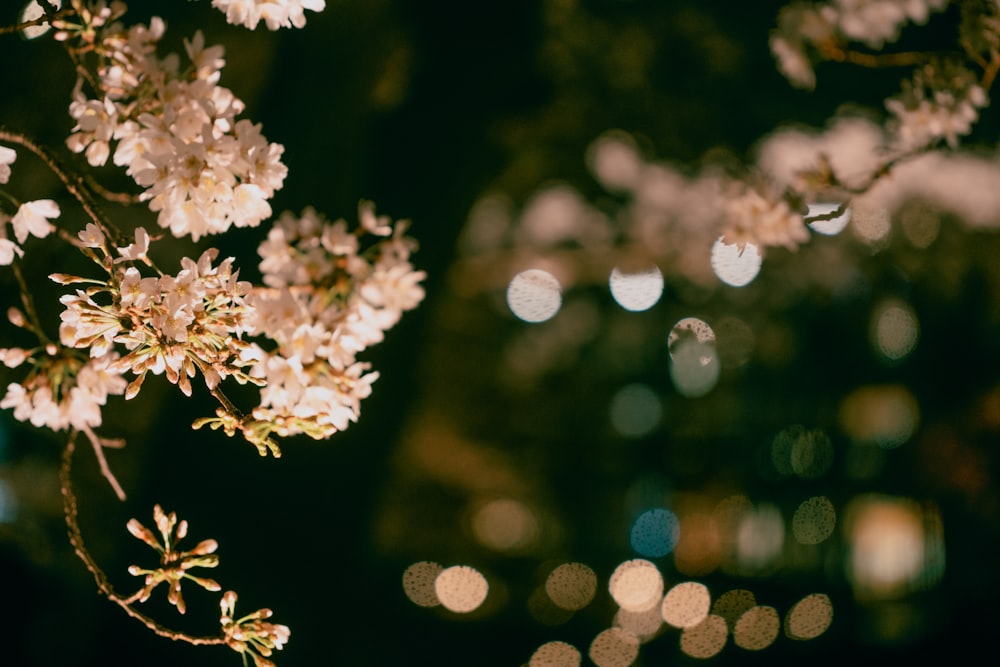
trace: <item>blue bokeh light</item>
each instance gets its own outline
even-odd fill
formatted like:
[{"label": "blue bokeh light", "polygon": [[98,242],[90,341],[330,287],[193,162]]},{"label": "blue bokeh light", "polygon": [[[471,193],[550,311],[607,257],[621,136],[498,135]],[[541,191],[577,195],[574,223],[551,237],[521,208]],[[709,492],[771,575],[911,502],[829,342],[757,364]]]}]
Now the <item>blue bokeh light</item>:
[{"label": "blue bokeh light", "polygon": [[657,508],[648,510],[640,514],[633,523],[630,535],[630,542],[633,549],[641,555],[650,558],[655,558],[665,556],[675,548],[680,535],[680,523],[678,517],[672,512],[663,508]]}]

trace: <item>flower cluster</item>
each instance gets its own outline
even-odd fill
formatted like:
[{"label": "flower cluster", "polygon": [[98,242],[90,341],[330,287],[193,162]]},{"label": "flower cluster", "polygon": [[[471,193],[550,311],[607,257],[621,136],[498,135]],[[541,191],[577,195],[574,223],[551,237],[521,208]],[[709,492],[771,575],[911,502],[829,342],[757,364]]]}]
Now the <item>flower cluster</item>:
[{"label": "flower cluster", "polygon": [[809,240],[810,234],[800,213],[794,210],[786,198],[766,195],[755,188],[746,186],[741,194],[732,196],[726,199],[722,241],[728,245],[736,245],[742,252],[749,243],[760,249],[767,247],[782,246],[792,250]]},{"label": "flower cluster", "polygon": [[968,134],[979,117],[979,110],[987,105],[988,100],[985,92],[972,72],[956,61],[935,60],[914,71],[911,79],[903,82],[903,91],[897,96],[886,100],[886,107],[893,115],[896,140],[902,150],[923,147],[944,139],[953,148],[958,146],[958,137]]},{"label": "flower cluster", "polygon": [[237,596],[234,591],[226,591],[220,603],[221,610],[220,621],[227,646],[244,656],[245,661],[247,654],[253,658],[255,667],[274,667],[274,663],[267,658],[272,655],[273,651],[282,649],[290,636],[290,629],[286,626],[265,621],[273,615],[270,609],[261,609],[240,618],[236,618],[235,607]]},{"label": "flower cluster", "polygon": [[[96,194],[120,202],[146,201],[159,226],[193,241],[237,227],[257,226],[273,214],[269,200],[284,183],[283,146],[266,141],[259,126],[241,117],[245,104],[219,81],[225,63],[222,46],[208,46],[200,30],[184,43],[185,56],[157,54],[166,29],[162,19],[124,25],[125,3],[114,0],[33,0],[23,8],[19,25],[0,30],[33,39],[49,33],[65,49],[78,75],[68,112],[75,123],[65,143],[93,168],[111,163],[122,168],[142,190],[136,195],[109,193],[91,178],[70,171],[48,150],[19,133],[0,128],[0,142],[28,150],[49,168],[86,215],[85,229],[61,219],[61,206],[50,198],[23,202],[4,188],[0,193],[0,265],[11,265],[24,309],[9,309],[8,319],[37,338],[36,347],[0,347],[0,362],[9,368],[30,367],[21,381],[9,383],[0,403],[18,420],[69,434],[62,461],[61,487],[72,545],[96,579],[99,590],[159,634],[197,644],[225,644],[259,667],[272,667],[270,656],[288,641],[289,628],[265,621],[272,615],[267,608],[236,618],[234,591],[221,596],[221,634],[210,639],[170,630],[133,608],[166,583],[168,601],[182,613],[187,609],[180,585],[186,579],[210,591],[222,590],[215,580],[191,574],[198,567],[214,568],[219,563],[216,540],[204,540],[187,551],[176,546],[187,535],[187,522],[154,506],[155,531],[132,519],[127,530],[160,554],[156,567],[130,566],[129,573],[143,578],[142,588],[126,599],[115,592],[82,543],[69,471],[78,431],[88,436],[102,472],[120,499],[126,498],[102,451],[125,443],[96,435],[110,397],[135,398],[148,377],[161,375],[191,397],[198,374],[220,407],[214,416],[195,423],[242,435],[263,453],[281,454],[271,435],[325,438],[358,419],[359,407],[378,375],[357,357],[424,299],[423,274],[409,262],[416,243],[405,235],[407,224],[376,215],[371,202],[360,204],[360,225],[350,232],[342,219],[332,224],[310,208],[299,218],[285,213],[260,247],[263,286],[241,280],[233,257],[220,260],[216,247],[182,259],[177,273],[161,271],[149,253],[155,237],[141,224],[130,240],[99,208]],[[53,273],[50,279],[73,290],[60,298],[58,338],[49,338],[21,263],[28,237],[52,237],[68,242],[99,267],[98,277]],[[305,26],[305,11],[323,11],[325,0],[212,0],[230,23],[253,29],[262,23],[270,29]],[[261,386],[260,402],[245,413],[222,391],[225,380]],[[0,145],[0,187],[8,184],[18,152]]]},{"label": "flower cluster", "polygon": [[777,26],[770,35],[770,45],[780,70],[792,84],[805,89],[812,89],[816,82],[813,64],[818,59],[844,59],[845,42],[857,42],[873,49],[882,48],[886,42],[892,42],[898,39],[901,30],[908,22],[920,25],[927,23],[931,13],[943,10],[950,0],[833,0],[825,3],[812,3],[798,2],[787,5],[779,13]]},{"label": "flower cluster", "polygon": [[151,547],[160,554],[160,565],[152,570],[133,565],[128,568],[131,575],[144,577],[144,585],[137,594],[138,602],[145,602],[160,583],[168,583],[168,600],[182,615],[187,609],[181,590],[181,581],[187,579],[209,591],[218,591],[222,589],[215,580],[192,575],[188,571],[196,567],[215,568],[220,560],[215,552],[219,546],[215,540],[207,539],[200,542],[191,550],[179,551],[175,545],[187,535],[188,525],[186,520],[178,521],[175,513],[166,514],[159,505],[154,505],[154,519],[160,538],[134,518],[127,523],[127,528],[131,534]]},{"label": "flower cluster", "polygon": [[0,357],[7,367],[16,368],[27,362],[32,368],[22,381],[8,384],[5,395],[0,402],[0,408],[12,408],[15,419],[55,431],[73,429],[91,434],[92,429],[102,424],[101,411],[109,396],[120,395],[125,392],[127,382],[116,367],[117,353],[110,353],[94,358],[87,358],[75,351],[53,343],[33,349],[11,348],[0,349]]},{"label": "flower cluster", "polygon": [[263,20],[269,30],[277,30],[283,27],[292,27],[301,28],[306,24],[305,10],[319,12],[325,8],[325,0],[212,0],[212,5],[225,13],[228,23],[242,26],[252,30]]},{"label": "flower cluster", "polygon": [[283,146],[266,141],[259,126],[246,119],[236,119],[246,105],[229,90],[218,84],[224,63],[222,46],[207,47],[200,31],[184,43],[189,65],[182,70],[176,53],[160,59],[155,50],[165,31],[164,21],[154,17],[148,26],[140,23],[127,28],[119,23],[103,25],[95,33],[85,33],[100,61],[94,81],[95,97],[84,95],[84,78],[78,82],[69,111],[76,123],[67,144],[74,152],[84,152],[91,166],[105,165],[109,157],[145,189],[140,196],[158,216],[158,224],[178,236],[190,235],[194,241],[204,235],[221,233],[232,227],[255,226],[272,214],[268,200],[282,186],[287,170],[281,159]]},{"label": "flower cluster", "polygon": [[[390,224],[388,218],[376,217],[372,203],[364,202],[359,206],[360,227],[350,233],[344,219],[331,223],[309,208],[298,218],[286,213],[280,218],[258,250],[262,258],[260,266],[266,287],[255,289],[246,299],[252,309],[245,322],[249,334],[273,340],[273,349],[258,348],[259,360],[250,373],[262,381],[260,406],[253,411],[253,418],[281,436],[303,433],[317,439],[326,438],[357,419],[360,400],[369,394],[377,373],[368,371],[369,364],[357,360],[357,353],[383,340],[385,331],[396,324],[404,312],[417,306],[425,294],[420,284],[425,272],[415,270],[409,260],[414,242],[404,235],[406,223]],[[373,235],[377,240],[362,248],[363,242]]]},{"label": "flower cluster", "polygon": [[[210,389],[215,389],[221,380],[231,376],[243,383],[251,379],[243,369],[253,363],[250,345],[239,337],[243,330],[245,313],[244,297],[250,291],[250,283],[239,280],[231,257],[214,266],[218,251],[213,248],[205,251],[196,261],[183,257],[181,271],[174,275],[143,277],[133,261],[145,258],[149,243],[148,233],[140,227],[135,231],[136,242],[116,252],[121,256],[113,260],[103,233],[93,224],[80,234],[80,243],[102,266],[111,267],[106,280],[100,281],[55,273],[51,278],[63,284],[92,283],[90,287],[62,296],[61,301],[65,307],[61,315],[60,338],[64,345],[76,348],[89,348],[91,357],[116,356],[109,368],[119,373],[131,372],[138,377],[127,386],[126,399],[135,396],[149,372],[163,374],[189,397],[192,392],[190,380],[199,371]],[[115,344],[125,347],[125,354],[118,358]]]}]

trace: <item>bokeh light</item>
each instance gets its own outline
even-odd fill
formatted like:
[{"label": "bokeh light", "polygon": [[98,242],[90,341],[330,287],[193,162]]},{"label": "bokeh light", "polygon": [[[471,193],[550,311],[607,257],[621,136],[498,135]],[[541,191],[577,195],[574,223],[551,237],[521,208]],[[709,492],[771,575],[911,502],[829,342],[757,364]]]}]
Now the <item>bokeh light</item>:
[{"label": "bokeh light", "polygon": [[756,246],[748,242],[742,250],[735,244],[726,245],[720,237],[714,244],[711,251],[711,264],[715,274],[722,282],[735,287],[742,287],[753,281],[759,273],[762,265],[762,258]]},{"label": "bokeh light", "polygon": [[591,643],[588,654],[590,658],[597,667],[629,667],[638,656],[640,641],[634,634],[618,627],[613,627],[600,632]]},{"label": "bokeh light", "polygon": [[611,130],[600,135],[588,148],[586,155],[586,162],[590,170],[601,184],[610,191],[626,191],[637,187],[644,165],[644,161],[633,138],[626,132],[619,130]]},{"label": "bokeh light", "polygon": [[460,565],[447,568],[439,573],[434,584],[435,592],[443,607],[457,613],[469,613],[479,608],[487,597],[489,585],[484,575],[477,570],[469,566]]},{"label": "bokeh light", "polygon": [[609,413],[610,422],[615,431],[626,437],[635,438],[641,437],[653,432],[662,420],[662,400],[658,393],[648,385],[641,383],[634,383],[625,386],[618,390],[612,398]]},{"label": "bokeh light", "polygon": [[526,203],[520,219],[520,232],[529,244],[543,246],[550,246],[580,237],[586,224],[589,213],[589,207],[576,189],[569,185],[559,183],[541,189]]},{"label": "bokeh light", "polygon": [[691,628],[703,622],[708,616],[711,605],[711,598],[707,587],[699,582],[690,581],[677,584],[668,591],[663,600],[661,607],[661,613],[664,621],[677,628]]},{"label": "bokeh light", "polygon": [[735,369],[743,366],[750,360],[755,346],[755,337],[752,330],[748,324],[739,318],[728,316],[718,320],[714,327],[717,334],[717,348],[720,361],[723,369]]},{"label": "bokeh light", "polygon": [[792,521],[792,533],[797,542],[804,545],[816,545],[828,539],[833,533],[836,523],[836,511],[831,501],[826,496],[814,496],[801,503],[795,511]]},{"label": "bokeh light", "polygon": [[675,323],[668,334],[667,345],[670,358],[670,375],[676,390],[684,397],[695,398],[705,395],[715,387],[721,371],[721,365],[716,347],[716,334],[710,325],[700,318],[686,317]]},{"label": "bokeh light", "polygon": [[853,498],[848,507],[845,520],[845,533],[849,544],[848,574],[856,596],[861,599],[893,599],[916,590],[925,588],[940,577],[944,568],[944,545],[940,518],[935,511],[926,516],[920,504],[911,499],[871,494]]},{"label": "bokeh light", "polygon": [[645,611],[660,602],[664,585],[662,575],[658,569],[652,562],[642,559],[633,559],[619,564],[614,571],[609,580],[609,591],[612,597],[621,608],[631,611],[638,612]]},{"label": "bokeh light", "polygon": [[435,590],[435,583],[438,576],[443,570],[443,566],[435,562],[427,561],[421,561],[408,566],[403,574],[402,581],[405,594],[414,603],[423,607],[429,607],[438,606],[441,602]]},{"label": "bokeh light", "polygon": [[493,251],[502,246],[513,223],[513,204],[509,197],[501,194],[487,194],[476,201],[470,211],[458,241],[459,246],[462,252],[473,255]]},{"label": "bokeh light", "polygon": [[664,508],[657,508],[648,510],[639,515],[633,523],[630,533],[630,542],[633,549],[639,554],[648,558],[656,558],[664,556],[672,551],[678,541],[680,534],[680,524],[676,514]]},{"label": "bokeh light", "polygon": [[529,551],[538,544],[540,533],[539,521],[529,506],[517,500],[504,498],[492,500],[482,504],[474,513],[472,519],[472,529],[476,538],[482,545],[499,552],[516,552],[523,553]]},{"label": "bokeh light", "polygon": [[855,443],[874,445],[887,449],[898,447],[910,439],[918,425],[920,412],[916,399],[907,387],[900,385],[873,385],[859,388],[850,393],[841,401],[839,409],[839,420],[841,428]]},{"label": "bokeh light", "polygon": [[696,317],[686,317],[677,321],[672,327],[668,335],[667,344],[669,354],[673,358],[682,344],[692,341],[708,345],[716,343],[716,335],[714,329],[705,321]]},{"label": "bokeh light", "polygon": [[525,322],[534,323],[542,322],[550,319],[557,313],[562,304],[561,286],[558,280],[550,273],[541,269],[529,269],[516,274],[509,284],[506,296],[508,305],[514,315]]},{"label": "bokeh light", "polygon": [[635,635],[641,644],[647,643],[656,637],[663,626],[663,620],[658,606],[654,605],[649,609],[637,612],[621,609],[616,612],[613,624]]},{"label": "bokeh light", "polygon": [[647,310],[657,303],[661,297],[664,287],[664,280],[660,269],[655,265],[643,271],[633,272],[627,272],[619,267],[615,267],[610,274],[609,285],[612,296],[619,305],[626,310],[636,312]]},{"label": "bokeh light", "polygon": [[744,513],[740,521],[737,534],[737,561],[739,571],[745,574],[759,574],[776,566],[780,558],[784,542],[785,530],[783,519],[778,508],[769,503],[761,503]]},{"label": "bokeh light", "polygon": [[733,629],[733,640],[736,645],[747,650],[762,650],[772,645],[778,636],[781,628],[781,620],[775,608],[768,606],[755,606],[744,612],[737,621]]},{"label": "bokeh light", "polygon": [[716,504],[712,511],[712,516],[719,535],[721,564],[726,572],[737,572],[739,561],[738,555],[739,541],[739,529],[745,515],[753,509],[752,503],[745,495],[737,494],[723,499]]},{"label": "bokeh light", "polygon": [[786,614],[784,626],[786,636],[792,639],[801,640],[810,640],[822,635],[831,626],[833,619],[833,606],[829,596],[821,593],[816,593],[807,596],[795,603]]},{"label": "bokeh light", "polygon": [[808,225],[812,230],[820,234],[832,236],[841,233],[845,227],[849,224],[851,216],[850,208],[846,207],[839,215],[832,215],[837,212],[841,205],[836,203],[813,203],[808,206],[807,217],[821,216],[828,217],[828,219],[811,221]]},{"label": "bokeh light", "polygon": [[732,589],[722,594],[713,602],[711,612],[715,616],[722,618],[730,629],[735,628],[736,622],[748,610],[757,605],[753,592],[746,589]]},{"label": "bokeh light", "polygon": [[832,465],[834,449],[829,437],[822,429],[809,429],[801,425],[796,424],[781,430],[773,439],[771,445],[771,461],[776,471],[785,477],[793,475],[806,479],[815,479],[825,474]]},{"label": "bokeh light", "polygon": [[597,577],[593,569],[585,564],[577,562],[570,562],[559,565],[546,577],[545,590],[552,602],[559,607],[566,610],[575,611],[585,607],[595,598],[597,587]]},{"label": "bokeh light", "polygon": [[560,641],[551,641],[540,646],[531,657],[527,667],[579,667],[582,657],[578,649],[570,644]]},{"label": "bokeh light", "polygon": [[691,657],[701,659],[707,659],[715,656],[722,651],[727,641],[729,632],[726,621],[722,617],[715,615],[708,615],[700,624],[683,630],[680,637],[680,648],[682,652]]},{"label": "bokeh light", "polygon": [[859,239],[871,245],[875,245],[881,242],[888,236],[891,229],[891,217],[888,209],[879,206],[867,205],[855,205],[852,217],[854,223],[850,226]]},{"label": "bokeh light", "polygon": [[917,345],[919,334],[919,324],[915,313],[908,303],[895,299],[888,299],[877,305],[872,314],[870,328],[872,344],[881,357],[886,361],[895,362],[902,360],[913,352]]},{"label": "bokeh light", "polygon": [[679,342],[673,352],[670,367],[670,376],[675,388],[680,395],[689,398],[697,398],[708,394],[717,384],[721,370],[719,359],[715,346],[691,340]]},{"label": "bokeh light", "polygon": [[709,574],[719,567],[722,557],[722,537],[715,516],[707,511],[689,511],[681,516],[682,536],[673,552],[674,566],[681,574],[689,576],[701,576]]},{"label": "bokeh light", "polygon": [[906,239],[916,248],[925,249],[930,247],[938,237],[941,225],[939,214],[930,207],[923,203],[914,201],[906,203],[899,213],[900,226]]},{"label": "bokeh light", "polygon": [[[38,0],[30,0],[24,7],[21,13],[20,22],[25,23],[40,18],[44,15],[44,11]],[[47,22],[39,25],[26,28],[20,32],[26,40],[34,39],[47,33],[52,28]],[[49,4],[59,10],[62,6],[62,0],[49,0]]]},{"label": "bokeh light", "polygon": [[557,626],[567,623],[573,616],[574,612],[557,606],[551,598],[544,585],[534,588],[527,598],[527,610],[534,620],[546,626]]}]

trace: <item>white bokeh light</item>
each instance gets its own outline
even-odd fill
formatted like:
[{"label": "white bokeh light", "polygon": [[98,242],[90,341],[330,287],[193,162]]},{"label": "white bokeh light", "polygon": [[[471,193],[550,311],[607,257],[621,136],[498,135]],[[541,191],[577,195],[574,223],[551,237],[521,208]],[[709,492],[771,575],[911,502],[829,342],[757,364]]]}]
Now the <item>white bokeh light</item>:
[{"label": "white bokeh light", "polygon": [[756,246],[750,243],[746,244],[742,250],[735,244],[725,244],[721,236],[712,247],[711,256],[711,265],[717,277],[723,282],[731,286],[740,287],[747,285],[755,279],[761,268],[762,258]]},{"label": "white bokeh light", "polygon": [[825,235],[833,236],[842,232],[849,222],[851,215],[850,208],[846,207],[839,214],[835,215],[842,205],[835,203],[813,203],[808,206],[807,218],[818,216],[824,216],[829,219],[814,220],[807,225],[816,232]]},{"label": "white bokeh light", "polygon": [[486,578],[477,570],[468,566],[454,566],[442,570],[435,579],[434,588],[441,605],[453,612],[460,613],[468,613],[480,607],[486,598],[489,588]]},{"label": "white bokeh light", "polygon": [[660,269],[654,265],[646,270],[637,272],[626,272],[616,266],[610,274],[609,283],[610,290],[616,302],[623,308],[629,311],[637,312],[647,310],[657,303],[661,297],[664,289],[664,280]]},{"label": "white bokeh light", "polygon": [[518,273],[511,281],[507,290],[507,303],[514,315],[526,322],[534,323],[546,321],[554,316],[561,306],[562,300],[560,282],[550,273],[540,269],[531,269]]},{"label": "white bokeh light", "polygon": [[642,559],[633,559],[622,563],[614,570],[609,582],[609,591],[612,597],[619,606],[624,609],[638,612],[645,611],[660,602],[663,591],[663,579],[659,570],[652,562]]}]

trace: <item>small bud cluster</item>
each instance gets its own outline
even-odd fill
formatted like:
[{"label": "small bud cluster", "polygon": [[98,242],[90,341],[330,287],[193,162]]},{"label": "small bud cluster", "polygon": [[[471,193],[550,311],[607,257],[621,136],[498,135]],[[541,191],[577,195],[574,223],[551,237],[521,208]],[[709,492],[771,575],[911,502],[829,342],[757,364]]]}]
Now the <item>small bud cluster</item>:
[{"label": "small bud cluster", "polygon": [[181,590],[181,581],[187,579],[209,591],[218,591],[222,589],[215,580],[192,575],[189,571],[196,567],[215,568],[220,561],[215,552],[219,546],[214,539],[200,541],[192,550],[178,551],[176,544],[187,535],[188,523],[182,519],[179,523],[175,512],[165,513],[159,505],[154,505],[154,520],[160,537],[133,518],[127,524],[127,528],[132,535],[157,551],[160,556],[160,565],[152,570],[133,565],[128,568],[131,575],[144,577],[144,585],[137,594],[137,600],[142,603],[149,598],[153,590],[161,583],[168,584],[168,601],[182,614],[186,612],[186,606]]},{"label": "small bud cluster", "polygon": [[269,659],[274,650],[281,650],[287,642],[291,632],[287,626],[271,623],[265,620],[273,616],[270,609],[261,609],[240,618],[236,618],[235,607],[237,596],[234,591],[227,591],[220,602],[221,612],[220,619],[227,646],[245,657],[249,655],[254,660],[254,667],[274,667],[274,662]]}]

